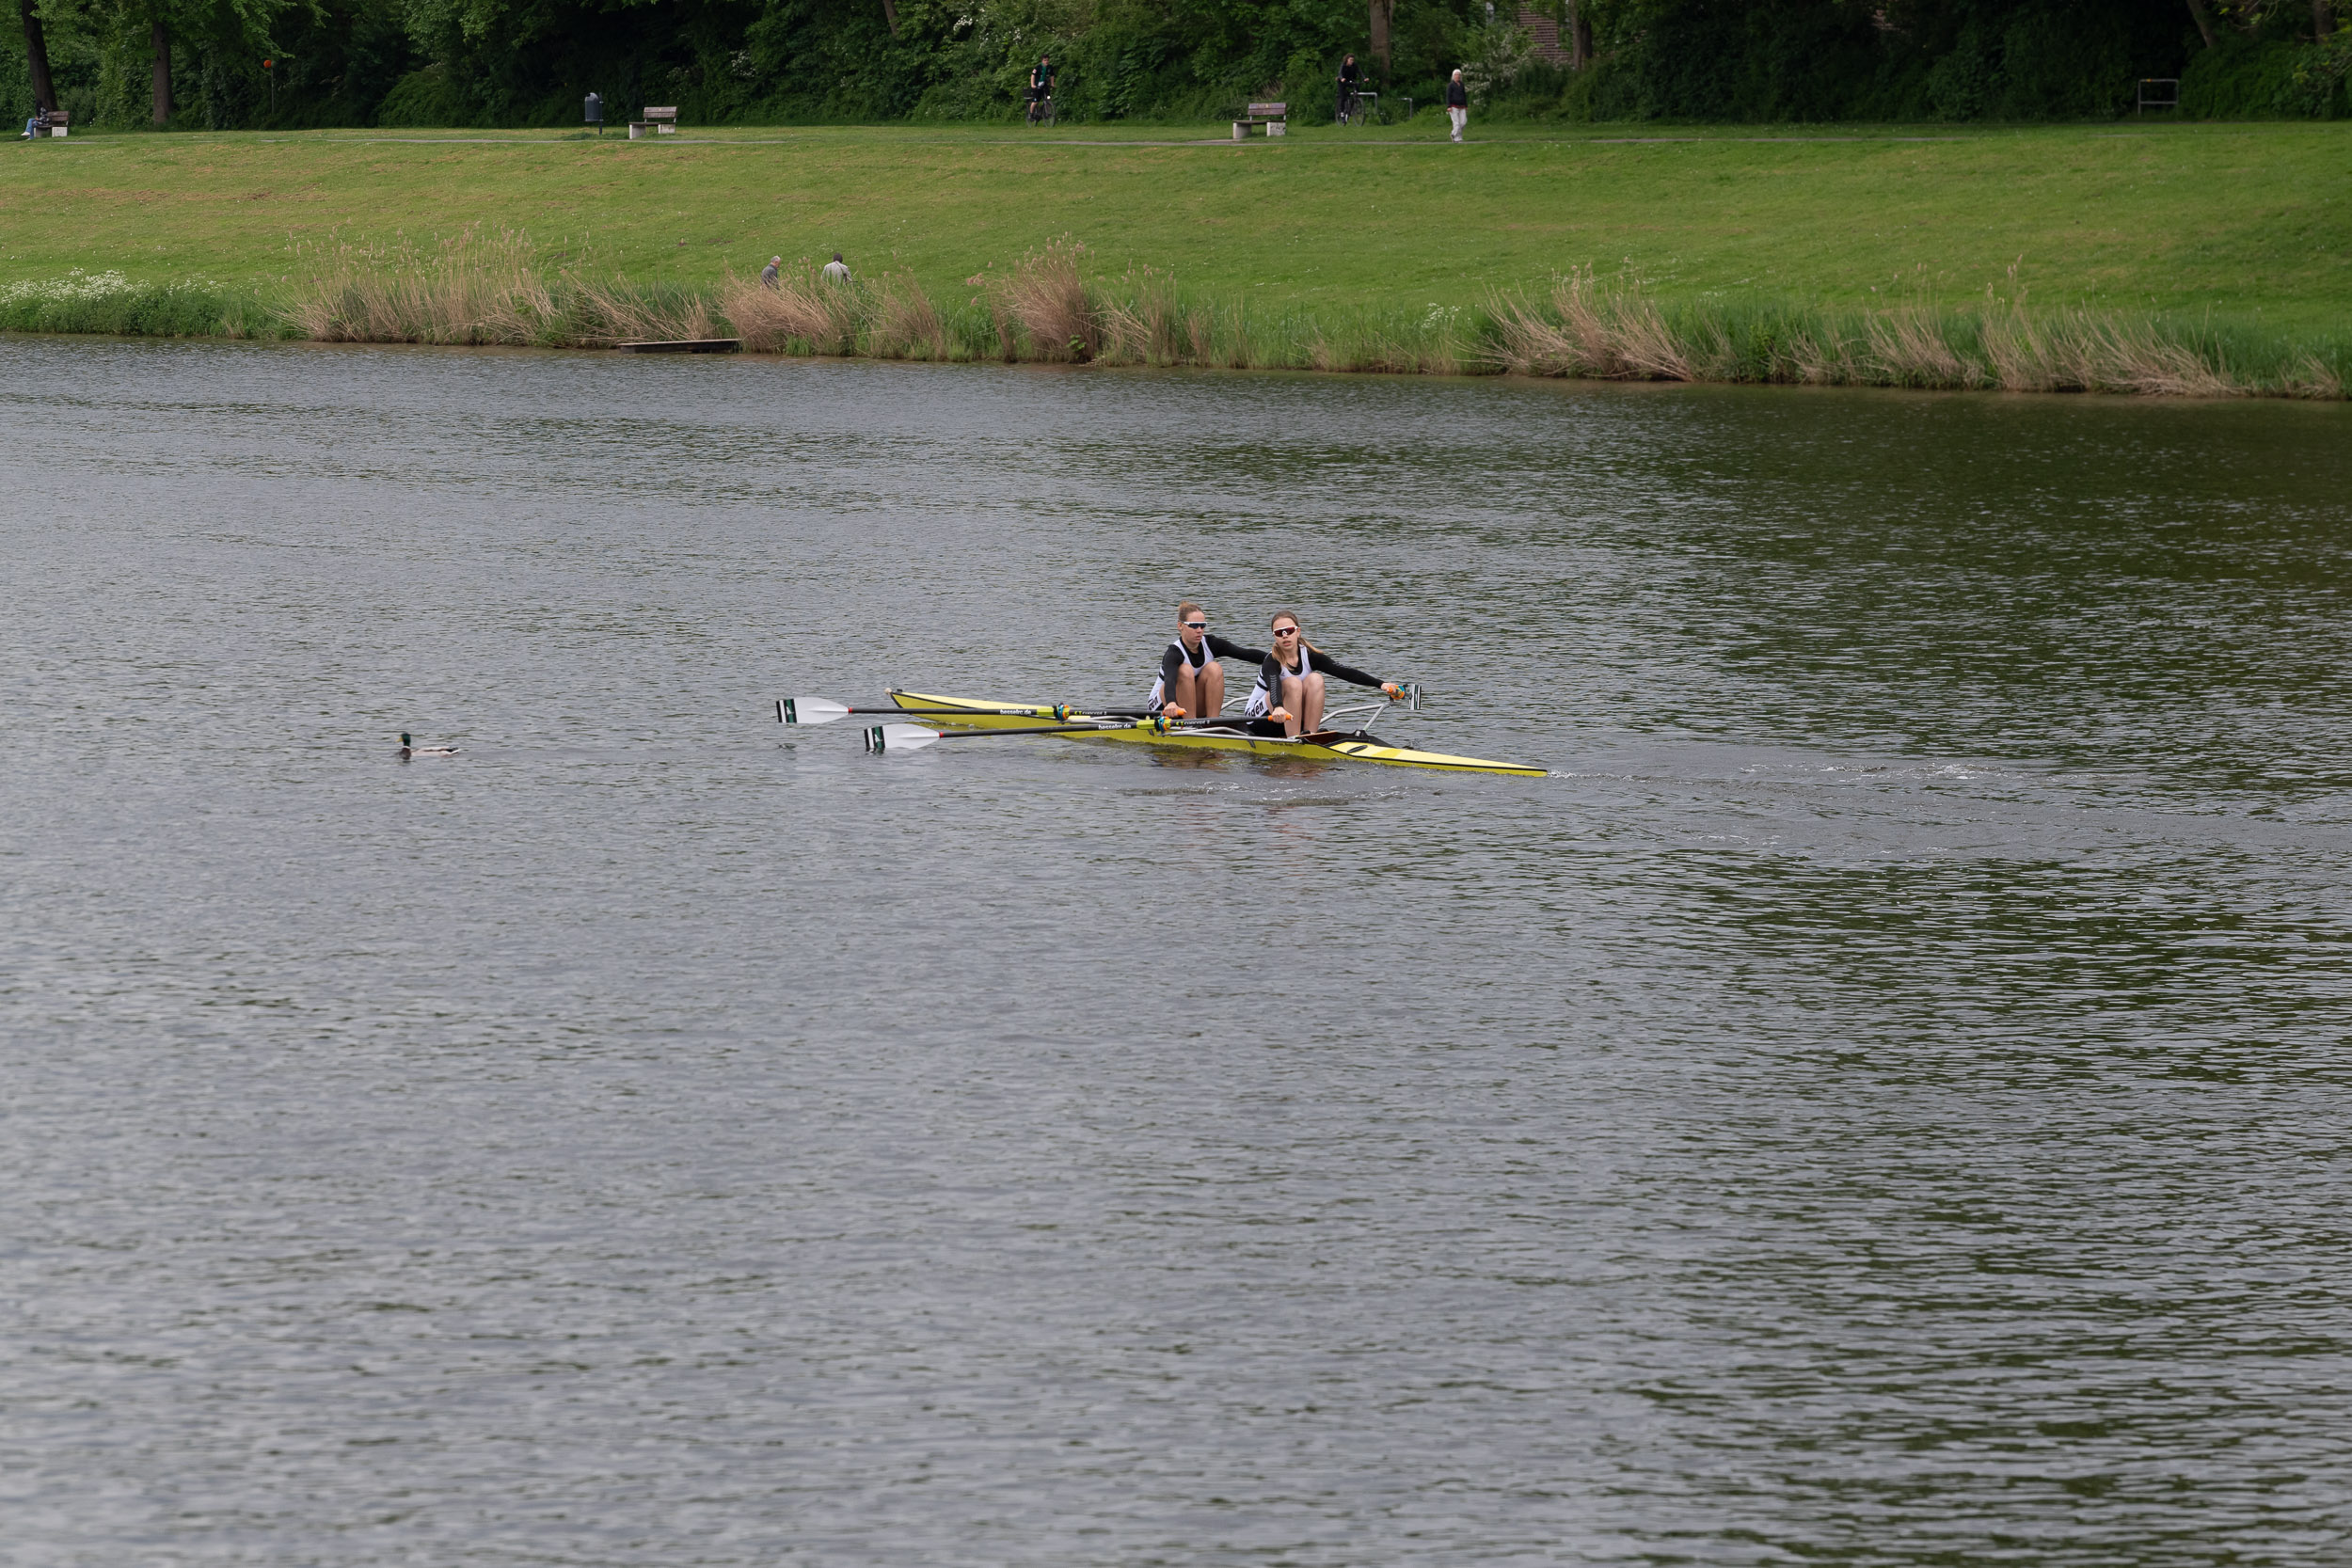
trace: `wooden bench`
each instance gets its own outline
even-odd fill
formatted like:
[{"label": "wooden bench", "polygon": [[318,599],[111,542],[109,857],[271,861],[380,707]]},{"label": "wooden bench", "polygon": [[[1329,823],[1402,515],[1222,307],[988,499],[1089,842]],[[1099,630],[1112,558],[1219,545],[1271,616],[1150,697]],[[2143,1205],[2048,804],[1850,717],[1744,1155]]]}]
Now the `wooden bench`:
[{"label": "wooden bench", "polygon": [[1282,103],[1254,103],[1247,105],[1246,117],[1232,121],[1232,139],[1243,141],[1252,127],[1263,126],[1265,135],[1270,137],[1286,135],[1286,104]]},{"label": "wooden bench", "polygon": [[69,135],[70,123],[70,112],[60,107],[49,115],[49,135],[53,137],[65,137]]},{"label": "wooden bench", "polygon": [[628,134],[630,139],[641,139],[644,135],[659,134],[663,135],[675,134],[678,110],[674,106],[656,107],[648,106],[642,110],[642,118],[629,123]]}]

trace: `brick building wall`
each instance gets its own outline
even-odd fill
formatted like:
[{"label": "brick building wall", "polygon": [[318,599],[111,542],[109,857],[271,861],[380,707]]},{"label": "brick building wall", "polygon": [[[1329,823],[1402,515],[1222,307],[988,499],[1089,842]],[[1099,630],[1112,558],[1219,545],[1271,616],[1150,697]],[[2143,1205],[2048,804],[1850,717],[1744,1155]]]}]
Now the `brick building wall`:
[{"label": "brick building wall", "polygon": [[1566,40],[1562,38],[1562,24],[1549,17],[1539,15],[1521,3],[1518,10],[1517,24],[1530,33],[1534,41],[1533,56],[1553,66],[1566,66],[1571,58]]}]

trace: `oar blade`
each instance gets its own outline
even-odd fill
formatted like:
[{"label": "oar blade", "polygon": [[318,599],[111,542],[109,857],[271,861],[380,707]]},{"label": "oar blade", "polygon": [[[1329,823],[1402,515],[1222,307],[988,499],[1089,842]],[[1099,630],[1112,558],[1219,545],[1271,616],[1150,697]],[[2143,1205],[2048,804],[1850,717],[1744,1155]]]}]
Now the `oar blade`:
[{"label": "oar blade", "polygon": [[850,706],[824,699],[810,697],[787,697],[779,701],[778,707],[780,721],[788,725],[818,725],[832,722],[848,716],[853,711]]},{"label": "oar blade", "polygon": [[870,752],[902,752],[918,750],[935,743],[944,737],[941,732],[911,724],[890,723],[869,727],[865,734],[866,749]]}]

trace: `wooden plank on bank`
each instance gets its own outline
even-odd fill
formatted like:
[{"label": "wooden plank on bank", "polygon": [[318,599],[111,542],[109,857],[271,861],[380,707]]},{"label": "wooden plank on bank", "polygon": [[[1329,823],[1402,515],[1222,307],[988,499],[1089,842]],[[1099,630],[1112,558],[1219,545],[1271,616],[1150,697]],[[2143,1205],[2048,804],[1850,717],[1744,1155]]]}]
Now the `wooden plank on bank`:
[{"label": "wooden plank on bank", "polygon": [[700,354],[735,352],[740,348],[741,340],[733,338],[727,339],[624,341],[613,345],[618,351],[626,353],[690,353]]}]

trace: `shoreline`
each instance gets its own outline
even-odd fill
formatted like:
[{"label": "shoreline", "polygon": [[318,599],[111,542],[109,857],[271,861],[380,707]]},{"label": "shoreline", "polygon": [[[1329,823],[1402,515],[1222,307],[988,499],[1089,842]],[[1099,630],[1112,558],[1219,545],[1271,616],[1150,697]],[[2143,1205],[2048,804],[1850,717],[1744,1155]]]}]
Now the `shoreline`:
[{"label": "shoreline", "polygon": [[1078,246],[1052,244],[1003,268],[982,268],[944,306],[911,274],[890,273],[837,286],[806,261],[769,285],[726,275],[710,286],[652,285],[549,268],[525,235],[469,236],[428,252],[348,249],[311,283],[273,298],[200,280],[142,284],[111,273],[0,286],[0,332],[62,336],[607,350],[619,342],[737,339],[743,352],[789,357],[1465,376],[1509,374],[1553,380],[2095,393],[2172,398],[2344,401],[2352,382],[2352,343],[2300,341],[2235,325],[2084,309],[2036,310],[1993,292],[1963,308],[1921,296],[1871,310],[1758,299],[1653,300],[1636,281],[1568,273],[1537,289],[1489,290],[1480,305],[1411,310],[1263,306],[1229,292],[1182,291],[1167,274],[1087,277]]}]

